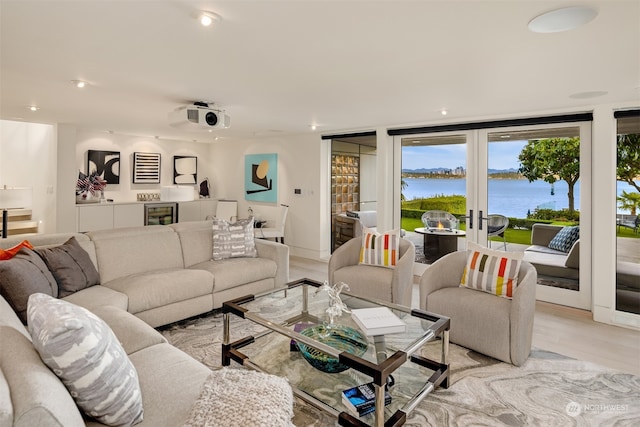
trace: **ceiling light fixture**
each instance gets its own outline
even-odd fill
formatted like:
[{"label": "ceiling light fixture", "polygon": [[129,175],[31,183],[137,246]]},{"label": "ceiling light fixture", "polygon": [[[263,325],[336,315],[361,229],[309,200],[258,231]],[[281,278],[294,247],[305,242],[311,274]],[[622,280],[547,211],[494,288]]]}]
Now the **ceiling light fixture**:
[{"label": "ceiling light fixture", "polygon": [[28,109],[33,112],[38,111],[40,108],[34,105],[30,105],[32,106],[27,106]]},{"label": "ceiling light fixture", "polygon": [[530,31],[538,33],[552,33],[572,30],[586,24],[594,19],[598,13],[595,9],[584,6],[573,6],[550,11],[537,16],[528,23],[528,27]]},{"label": "ceiling light fixture", "polygon": [[449,112],[445,109],[443,109],[439,112],[441,112],[441,115],[446,116],[448,113]]},{"label": "ceiling light fixture", "polygon": [[210,26],[213,22],[216,22],[220,20],[220,16],[212,12],[206,11],[202,11],[198,12],[196,17],[202,26],[206,27]]},{"label": "ceiling light fixture", "polygon": [[87,84],[85,81],[79,80],[71,80],[71,83],[75,85],[76,87],[81,89],[87,86]]},{"label": "ceiling light fixture", "polygon": [[315,131],[317,127],[315,124],[312,124],[311,126],[310,124],[311,130]]}]

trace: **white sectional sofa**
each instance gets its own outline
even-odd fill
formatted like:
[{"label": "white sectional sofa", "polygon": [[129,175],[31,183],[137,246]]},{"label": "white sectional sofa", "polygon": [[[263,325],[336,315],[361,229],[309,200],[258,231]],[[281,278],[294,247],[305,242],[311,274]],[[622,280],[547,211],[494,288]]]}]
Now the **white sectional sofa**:
[{"label": "white sectional sofa", "polygon": [[[207,312],[222,305],[225,300],[281,286],[288,282],[288,246],[269,241],[256,240],[257,258],[234,258],[212,261],[212,221],[166,225],[119,229],[82,234],[31,235],[26,238],[36,249],[60,246],[73,236],[88,255],[100,274],[100,283],[80,290],[61,299],[86,308],[95,314],[110,327],[137,371],[144,408],[144,420],[137,426],[182,426],[211,371],[204,365],[167,343],[163,336],[153,328]],[[46,426],[66,427],[103,425],[81,412],[61,381],[38,355],[27,329],[5,298],[0,297],[0,426]],[[13,237],[0,241],[0,248],[10,248],[26,237]]]}]

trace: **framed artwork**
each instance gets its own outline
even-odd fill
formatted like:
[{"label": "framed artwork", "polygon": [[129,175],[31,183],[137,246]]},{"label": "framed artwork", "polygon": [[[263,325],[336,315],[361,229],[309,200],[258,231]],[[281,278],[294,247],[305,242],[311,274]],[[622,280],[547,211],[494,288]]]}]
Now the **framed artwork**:
[{"label": "framed artwork", "polygon": [[197,157],[193,156],[174,156],[174,184],[197,184]]},{"label": "framed artwork", "polygon": [[160,177],[161,153],[151,153],[133,152],[133,183],[144,184],[160,184]]},{"label": "framed artwork", "polygon": [[88,150],[87,163],[87,174],[90,175],[95,172],[105,180],[109,184],[119,184],[120,166],[120,152],[112,151],[108,151]]},{"label": "framed artwork", "polygon": [[277,203],[277,154],[261,154],[245,155],[245,200],[268,202]]}]

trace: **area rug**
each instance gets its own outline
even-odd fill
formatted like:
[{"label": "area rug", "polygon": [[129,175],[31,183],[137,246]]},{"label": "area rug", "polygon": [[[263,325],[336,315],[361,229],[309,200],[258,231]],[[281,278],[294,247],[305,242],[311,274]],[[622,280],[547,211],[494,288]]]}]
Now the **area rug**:
[{"label": "area rug", "polygon": [[[523,366],[517,367],[496,360],[451,343],[450,350],[451,386],[447,389],[438,389],[421,402],[408,417],[406,425],[413,426],[636,426],[640,417],[640,377],[535,348]],[[221,366],[222,314],[215,313],[170,325],[160,330],[168,341],[211,368],[218,370]],[[296,399],[293,422],[297,427],[335,426],[335,419]],[[231,329],[233,339],[257,333],[261,327],[232,316]],[[437,342],[423,348],[423,356],[438,358],[440,346]]]}]

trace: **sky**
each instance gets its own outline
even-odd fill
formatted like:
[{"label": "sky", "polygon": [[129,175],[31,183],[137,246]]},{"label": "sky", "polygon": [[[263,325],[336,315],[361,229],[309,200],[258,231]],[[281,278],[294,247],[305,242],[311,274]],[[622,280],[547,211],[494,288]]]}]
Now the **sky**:
[{"label": "sky", "polygon": [[[466,168],[466,144],[450,144],[446,145],[424,146],[408,146],[402,147],[402,169],[436,168],[440,167],[453,169],[459,166]],[[503,142],[495,142],[489,143],[489,150],[488,152],[490,169],[519,169],[519,165],[518,156],[528,141],[507,141]]]}]

